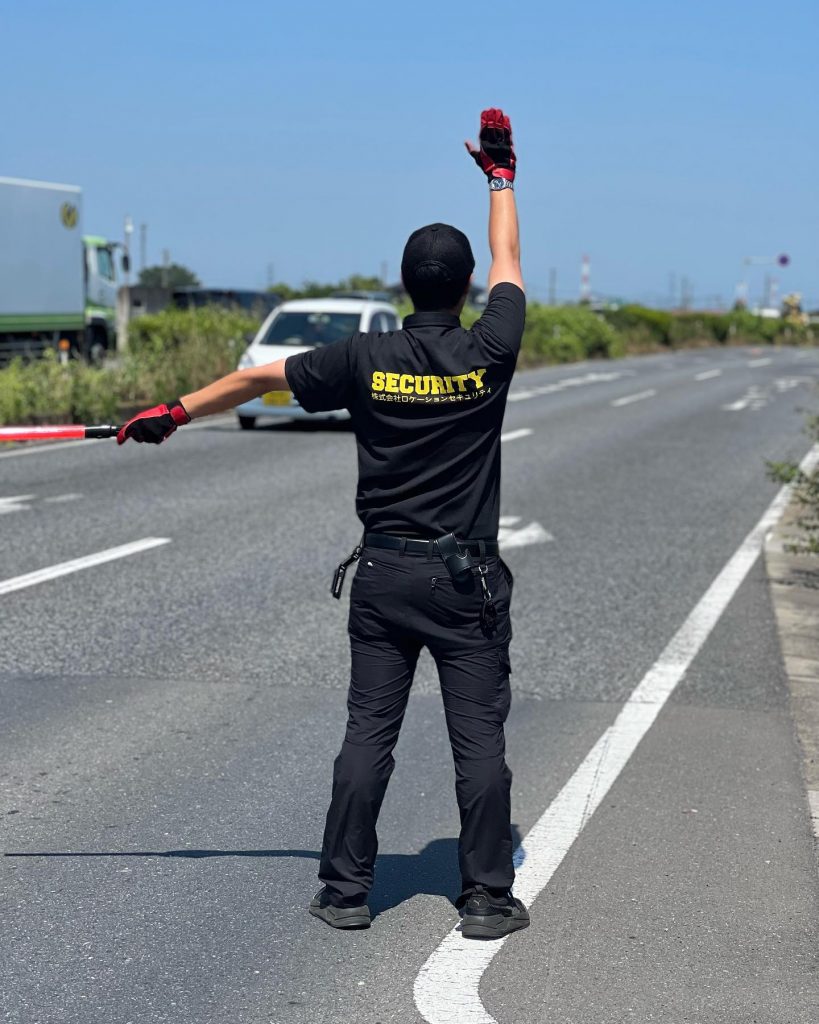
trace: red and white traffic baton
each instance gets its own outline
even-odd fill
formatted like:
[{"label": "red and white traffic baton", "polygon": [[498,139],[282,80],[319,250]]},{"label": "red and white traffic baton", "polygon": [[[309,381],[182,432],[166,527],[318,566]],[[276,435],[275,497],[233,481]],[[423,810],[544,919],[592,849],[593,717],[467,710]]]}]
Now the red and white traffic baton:
[{"label": "red and white traffic baton", "polygon": [[110,438],[115,437],[121,428],[113,425],[96,425],[92,426],[72,425],[54,425],[45,426],[0,427],[0,442],[14,442],[48,440],[76,440]]}]

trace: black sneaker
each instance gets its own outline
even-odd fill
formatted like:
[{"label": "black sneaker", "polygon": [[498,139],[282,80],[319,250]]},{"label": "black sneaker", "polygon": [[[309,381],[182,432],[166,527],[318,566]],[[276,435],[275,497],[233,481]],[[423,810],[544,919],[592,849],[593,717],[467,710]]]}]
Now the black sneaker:
[{"label": "black sneaker", "polygon": [[333,928],[342,929],[359,929],[370,928],[371,918],[369,907],[365,905],[349,908],[336,907],[327,902],[325,895],[326,889],[322,888],[311,901],[308,909],[310,914],[320,919]]},{"label": "black sneaker", "polygon": [[514,931],[528,927],[530,923],[529,913],[523,903],[512,895],[511,891],[501,896],[493,896],[481,886],[477,886],[463,905],[462,916],[462,933],[464,937],[471,938],[496,939],[504,937]]}]

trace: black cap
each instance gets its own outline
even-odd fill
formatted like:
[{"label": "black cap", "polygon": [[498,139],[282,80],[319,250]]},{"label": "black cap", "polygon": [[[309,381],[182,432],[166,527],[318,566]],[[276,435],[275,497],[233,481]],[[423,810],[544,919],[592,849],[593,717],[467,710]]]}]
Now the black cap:
[{"label": "black cap", "polygon": [[469,241],[465,234],[456,228],[442,223],[436,223],[418,229],[411,234],[406,244],[402,259],[401,272],[404,283],[411,297],[423,296],[434,304],[452,305],[460,298],[475,267],[475,262]]}]

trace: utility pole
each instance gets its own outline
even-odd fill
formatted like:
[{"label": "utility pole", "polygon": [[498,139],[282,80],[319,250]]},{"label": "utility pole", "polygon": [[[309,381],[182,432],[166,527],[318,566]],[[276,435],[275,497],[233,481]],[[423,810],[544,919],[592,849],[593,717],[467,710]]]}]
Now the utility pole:
[{"label": "utility pole", "polygon": [[582,257],[581,270],[580,303],[585,304],[590,303],[591,299],[590,274],[590,257],[585,253]]},{"label": "utility pole", "polygon": [[556,292],[557,272],[556,268],[552,267],[549,270],[548,302],[550,306],[556,305]]},{"label": "utility pole", "polygon": [[162,257],[163,261],[162,266],[162,274],[161,279],[162,287],[166,289],[169,287],[169,277],[170,255],[170,251],[166,248],[162,250]]},{"label": "utility pole", "polygon": [[131,242],[134,227],[132,218],[127,214],[124,223],[123,271],[124,285],[117,293],[116,316],[116,349],[120,354],[128,348],[128,327],[131,313],[130,294]]},{"label": "utility pole", "polygon": [[147,259],[147,224],[143,222],[140,225],[140,271],[145,270]]},{"label": "utility pole", "polygon": [[275,266],[272,261],[267,263],[267,287],[270,288],[274,285],[275,281]]},{"label": "utility pole", "polygon": [[130,272],[131,250],[131,243],[134,227],[132,218],[127,214],[124,223],[124,234],[125,238],[124,251],[126,258],[124,262],[125,266],[124,273],[124,283],[126,287],[130,285]]},{"label": "utility pole", "polygon": [[381,262],[380,271],[380,280],[383,286],[387,286],[388,280],[388,262],[385,260]]},{"label": "utility pole", "polygon": [[677,289],[677,278],[675,272],[671,271],[668,276],[668,286],[669,306],[672,310],[675,306]]},{"label": "utility pole", "polygon": [[682,311],[686,311],[690,309],[693,302],[693,288],[688,276],[683,276],[681,279],[681,296],[680,307]]}]

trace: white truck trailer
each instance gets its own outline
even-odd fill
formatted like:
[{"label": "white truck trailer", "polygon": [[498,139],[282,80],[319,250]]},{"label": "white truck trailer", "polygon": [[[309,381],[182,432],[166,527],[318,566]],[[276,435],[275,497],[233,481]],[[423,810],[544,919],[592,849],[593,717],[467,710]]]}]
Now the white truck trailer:
[{"label": "white truck trailer", "polygon": [[115,345],[115,319],[117,279],[114,251],[117,246],[100,237],[82,235],[82,196],[80,187],[0,177],[0,365],[18,354],[31,359],[47,349],[68,343],[72,352],[95,361]]}]

